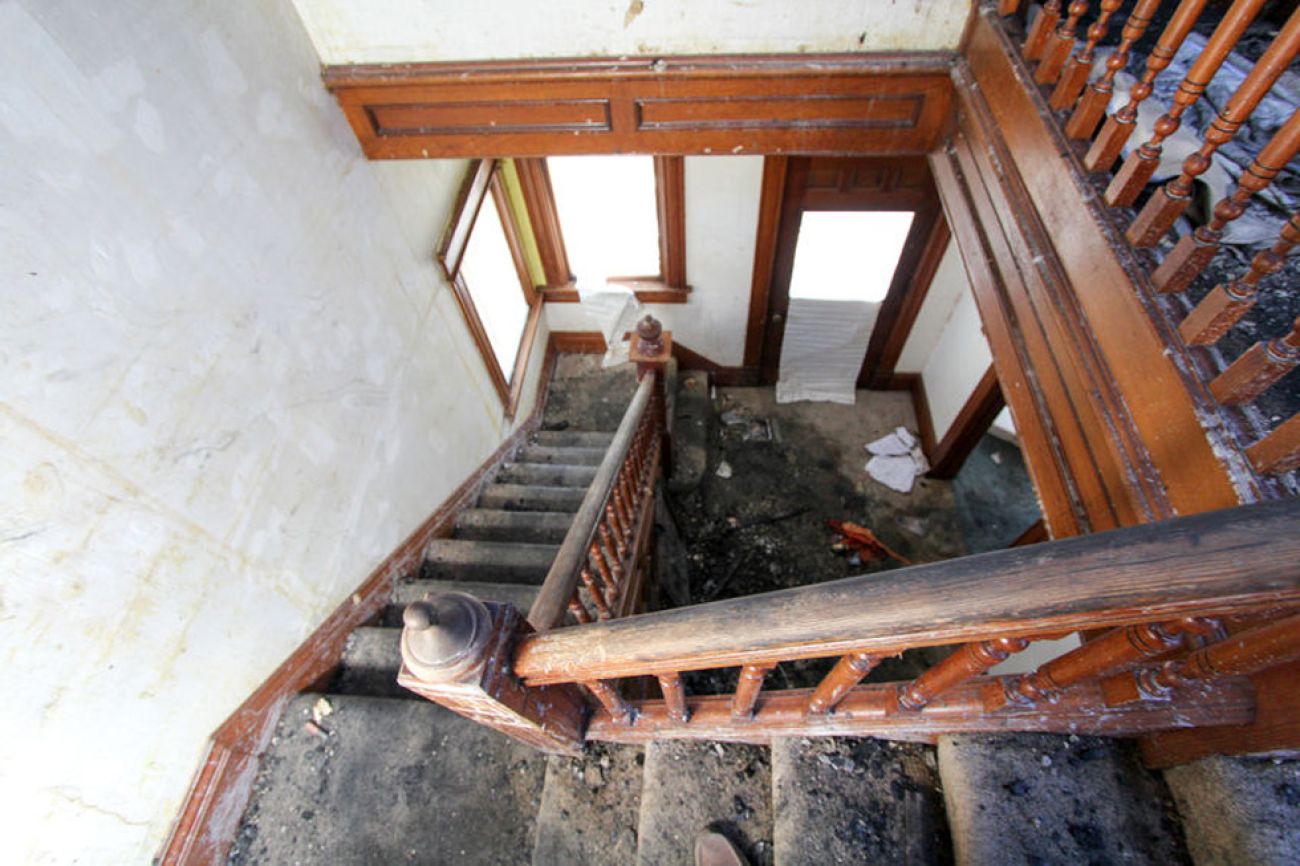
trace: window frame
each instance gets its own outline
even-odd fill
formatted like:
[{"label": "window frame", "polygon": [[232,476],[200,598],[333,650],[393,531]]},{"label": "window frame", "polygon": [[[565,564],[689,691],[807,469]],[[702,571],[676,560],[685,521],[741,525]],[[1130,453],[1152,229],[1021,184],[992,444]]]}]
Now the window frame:
[{"label": "window frame", "polygon": [[[434,255],[456,299],[463,317],[500,399],[507,419],[513,419],[521,397],[529,359],[538,330],[542,306],[542,296],[531,283],[518,227],[515,222],[498,159],[472,160],[458,195],[452,217]],[[506,377],[494,350],[461,270],[464,256],[484,203],[490,194],[504,233],[528,312],[510,377]]]},{"label": "window frame", "polygon": [[[685,303],[691,290],[686,280],[684,156],[653,156],[656,185],[656,208],[659,227],[659,274],[651,275],[609,277],[608,284],[629,287],[643,303]],[[516,158],[515,163],[525,204],[539,252],[546,283],[538,288],[544,302],[576,303],[580,300],[569,264],[563,233],[545,158]]]}]

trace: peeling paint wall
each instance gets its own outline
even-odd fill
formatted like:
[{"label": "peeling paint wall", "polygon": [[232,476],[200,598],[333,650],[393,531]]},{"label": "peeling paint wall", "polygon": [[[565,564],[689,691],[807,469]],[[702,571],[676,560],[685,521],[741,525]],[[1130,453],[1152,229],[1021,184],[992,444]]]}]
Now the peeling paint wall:
[{"label": "peeling paint wall", "polygon": [[[0,669],[7,698],[0,705],[0,782],[5,862],[145,863],[155,854],[199,761],[205,738],[509,432],[497,397],[431,256],[465,169],[460,162],[368,163],[319,79],[316,55],[289,4],[166,3],[59,4],[0,2],[0,141],[0,492]],[[543,332],[530,372],[539,371]]]},{"label": "peeling paint wall", "polygon": [[[683,345],[721,365],[741,366],[743,359],[764,159],[757,156],[686,157],[684,173],[687,282],[693,289],[685,304],[651,304],[646,306]],[[547,304],[546,317],[551,331],[600,330],[604,322],[589,317],[579,304]]]},{"label": "peeling paint wall", "polygon": [[956,50],[971,10],[971,0],[638,0],[553,0],[545,4],[515,0],[481,0],[473,4],[450,4],[442,0],[389,0],[379,4],[362,0],[293,0],[325,64],[336,64],[595,56],[678,55],[725,53],[813,53],[899,50]]}]

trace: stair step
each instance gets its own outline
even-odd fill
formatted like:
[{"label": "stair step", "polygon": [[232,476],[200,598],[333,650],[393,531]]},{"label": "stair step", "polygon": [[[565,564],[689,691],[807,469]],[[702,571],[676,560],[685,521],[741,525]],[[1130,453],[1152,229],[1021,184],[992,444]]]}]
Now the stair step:
[{"label": "stair step", "polygon": [[415,695],[397,684],[396,680],[401,664],[400,647],[401,629],[397,627],[360,627],[349,636],[342,654],[338,673],[332,689],[342,694],[382,697],[417,699]]},{"label": "stair step", "polygon": [[587,488],[595,478],[598,467],[594,466],[561,464],[557,463],[530,463],[518,462],[504,465],[494,479],[499,482],[532,485],[549,485],[580,487]]},{"label": "stair step", "polygon": [[558,545],[528,544],[457,539],[435,539],[426,547],[423,576],[430,579],[536,584],[543,582],[559,549]]},{"label": "stair step", "polygon": [[436,862],[525,863],[533,840],[534,812],[543,784],[546,762],[540,753],[425,700],[402,701],[334,694],[325,696],[333,711],[319,720],[324,736],[304,727],[320,695],[308,693],[294,697],[285,709],[256,783],[228,862],[237,866],[256,863],[317,864]]},{"label": "stair step", "polygon": [[578,510],[586,494],[586,487],[558,487],[492,483],[485,486],[480,496],[478,504],[480,508],[519,511],[542,511],[574,513]]},{"label": "stair step", "polygon": [[586,866],[627,866],[635,861],[637,848],[637,825],[642,784],[644,755],[640,747],[589,742],[581,759],[552,756],[548,759],[545,783],[537,819],[537,831],[532,860],[533,866],[566,866],[571,863]]},{"label": "stair step", "polygon": [[838,863],[951,863],[950,846],[933,747],[864,738],[775,738],[772,744],[773,838],[775,862],[783,866],[815,866]]},{"label": "stair step", "polygon": [[537,445],[525,445],[517,454],[518,462],[597,466],[603,461],[608,448],[600,447],[568,447]]},{"label": "stair step", "polygon": [[1166,815],[1174,814],[1172,803],[1160,780],[1143,768],[1128,745],[1101,738],[1030,734],[1007,735],[954,735],[939,738],[938,763],[957,863],[1188,863],[1180,833]]},{"label": "stair step", "polygon": [[1178,807],[1190,853],[1196,864],[1248,863],[1263,866],[1294,864],[1300,848],[1300,822],[1296,819],[1300,806],[1300,761],[1259,758],[1210,757],[1164,771],[1164,775]]},{"label": "stair step", "polygon": [[695,836],[709,825],[718,824],[747,857],[751,866],[769,866],[773,863],[771,785],[771,769],[767,749],[752,745],[695,741],[658,740],[647,745],[640,814],[637,862],[640,866],[664,866],[693,863]]},{"label": "stair step", "polygon": [[538,430],[533,437],[533,443],[544,446],[559,447],[574,447],[607,449],[614,438],[614,432],[581,431],[571,430]]},{"label": "stair step", "polygon": [[402,627],[402,610],[411,602],[422,600],[429,593],[460,592],[468,593],[483,601],[507,602],[526,615],[538,593],[538,587],[515,583],[497,583],[458,581],[415,580],[399,583],[395,588],[392,602],[386,607],[383,617],[383,625],[393,627]]},{"label": "stair step", "polygon": [[469,509],[458,515],[455,524],[455,537],[459,538],[484,541],[511,541],[529,543],[561,543],[573,521],[572,513],[537,511],[533,512],[484,509]]}]

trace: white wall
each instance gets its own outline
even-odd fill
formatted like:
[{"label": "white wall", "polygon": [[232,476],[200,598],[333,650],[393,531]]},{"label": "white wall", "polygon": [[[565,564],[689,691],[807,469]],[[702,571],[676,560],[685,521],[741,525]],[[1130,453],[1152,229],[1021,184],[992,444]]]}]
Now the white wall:
[{"label": "white wall", "polygon": [[917,316],[896,366],[898,373],[921,373],[939,341],[956,305],[964,293],[969,293],[968,280],[956,244],[950,241],[936,270],[922,307]]},{"label": "white wall", "polygon": [[[652,304],[647,309],[673,331],[675,340],[723,366],[740,366],[743,358],[764,158],[756,156],[685,157],[685,198],[687,279],[693,290],[685,304]],[[551,330],[599,330],[600,325],[589,317],[579,304],[547,304],[546,315]]]},{"label": "white wall", "polygon": [[0,677],[0,782],[5,862],[141,863],[152,857],[180,803],[208,733],[497,445],[507,431],[498,399],[430,256],[464,169],[462,163],[368,163],[319,81],[317,60],[289,4],[166,3],[61,4],[0,2],[0,142],[0,497]]},{"label": "white wall", "polygon": [[474,3],[449,3],[444,0],[293,0],[325,64],[370,63],[551,57],[791,52],[841,52],[895,50],[956,50],[970,13],[971,0],[926,0],[922,2],[884,2],[880,0],[663,0],[552,0],[544,5],[528,0],[480,0]]},{"label": "white wall", "polygon": [[936,442],[941,441],[963,406],[992,362],[991,354],[972,293],[968,289],[962,292],[922,372],[922,380],[931,414]]}]

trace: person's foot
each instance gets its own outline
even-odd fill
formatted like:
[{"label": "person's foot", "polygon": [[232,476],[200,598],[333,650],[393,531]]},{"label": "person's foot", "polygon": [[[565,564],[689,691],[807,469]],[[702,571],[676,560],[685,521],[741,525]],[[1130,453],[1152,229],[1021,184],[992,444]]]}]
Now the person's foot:
[{"label": "person's foot", "polygon": [[748,861],[728,838],[720,833],[712,831],[703,831],[696,837],[695,850],[695,866],[748,866]]}]

